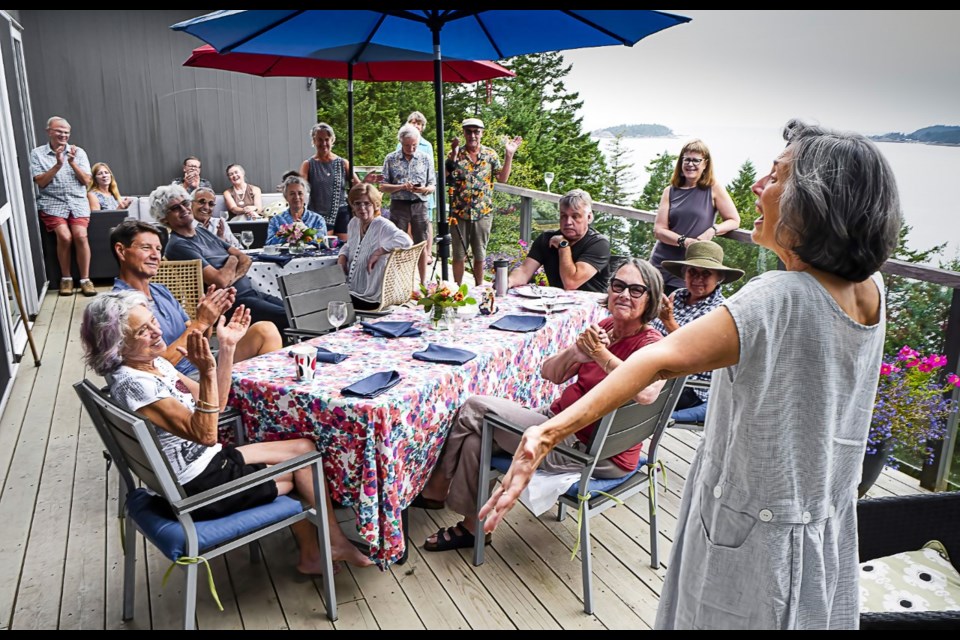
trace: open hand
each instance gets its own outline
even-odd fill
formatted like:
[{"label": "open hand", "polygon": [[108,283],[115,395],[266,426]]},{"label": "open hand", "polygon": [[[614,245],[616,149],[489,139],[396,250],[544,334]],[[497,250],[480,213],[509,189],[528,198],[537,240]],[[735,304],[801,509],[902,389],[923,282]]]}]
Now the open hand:
[{"label": "open hand", "polygon": [[216,370],[216,363],[207,339],[199,330],[194,329],[188,331],[187,342],[187,348],[177,347],[178,351],[188,359],[198,370],[202,374],[208,373]]},{"label": "open hand", "polygon": [[512,464],[503,478],[499,487],[480,510],[478,515],[481,520],[485,519],[483,532],[492,532],[503,519],[508,511],[515,505],[523,490],[529,483],[539,465],[549,448],[543,437],[541,425],[537,425],[527,429],[524,434],[513,458]]},{"label": "open hand", "polygon": [[238,342],[243,338],[251,324],[251,311],[241,304],[237,307],[228,323],[225,316],[221,316],[217,324],[217,335],[221,348],[226,347],[235,347]]},{"label": "open hand", "polygon": [[232,287],[217,289],[216,285],[210,285],[205,294],[200,298],[197,310],[197,321],[209,327],[214,326],[217,322],[218,318],[234,305],[236,290]]},{"label": "open hand", "polygon": [[451,140],[451,150],[450,157],[455,159],[460,145],[460,141],[459,137],[453,137]]},{"label": "open hand", "polygon": [[505,151],[508,156],[513,156],[523,141],[521,136],[515,136],[512,140],[508,140],[505,145]]}]

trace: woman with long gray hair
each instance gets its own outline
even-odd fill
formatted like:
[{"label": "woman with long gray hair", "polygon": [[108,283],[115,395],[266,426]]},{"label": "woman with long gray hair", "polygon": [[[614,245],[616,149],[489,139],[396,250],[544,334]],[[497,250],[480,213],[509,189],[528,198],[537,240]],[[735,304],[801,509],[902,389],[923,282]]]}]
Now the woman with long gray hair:
[{"label": "woman with long gray hair", "polygon": [[616,407],[652,381],[715,369],[702,439],[687,479],[655,626],[659,628],[856,628],[859,622],[858,553],[856,494],[877,387],[885,332],[884,292],[879,270],[896,246],[902,218],[894,175],[876,145],[860,134],[837,132],[791,120],[783,131],[788,146],[753,187],[760,216],[754,223],[753,241],[775,252],[787,269],[759,275],[710,313],[677,329],[657,344],[636,354],[569,409],[527,431],[503,484],[480,511],[488,532],[498,525],[549,450],[565,436]]}]

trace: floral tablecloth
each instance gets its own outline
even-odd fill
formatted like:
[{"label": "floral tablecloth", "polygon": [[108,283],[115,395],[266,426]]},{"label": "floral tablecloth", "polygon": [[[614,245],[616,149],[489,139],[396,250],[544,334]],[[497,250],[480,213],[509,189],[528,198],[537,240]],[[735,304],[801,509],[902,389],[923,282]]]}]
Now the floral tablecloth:
[{"label": "floral tablecloth", "polygon": [[[389,320],[412,320],[423,333],[420,337],[388,339],[365,335],[358,324],[309,342],[351,356],[339,364],[318,364],[313,381],[295,381],[293,360],[283,350],[251,359],[235,365],[231,403],[241,411],[248,440],[259,441],[305,436],[316,439],[323,458],[330,495],[341,504],[357,506],[359,533],[371,546],[371,557],[383,568],[403,557],[404,547],[401,513],[423,487],[438,457],[455,412],[471,394],[506,397],[533,408],[552,401],[561,388],[541,378],[538,371],[544,358],[572,343],[585,327],[608,315],[594,294],[574,292],[563,295],[573,303],[547,317],[547,325],[533,333],[514,333],[487,328],[490,323],[508,313],[528,313],[519,306],[528,300],[508,295],[499,299],[497,315],[464,317],[453,331],[436,331],[422,309],[399,309]],[[400,383],[373,399],[348,398],[339,390],[371,374],[394,369],[403,377]],[[478,357],[460,367],[414,360],[410,355],[432,343],[472,350]]]},{"label": "floral tablecloth", "polygon": [[303,271],[308,271],[337,263],[338,250],[313,251],[314,255],[294,258],[284,266],[274,262],[260,261],[256,259],[257,252],[249,252],[254,259],[247,273],[254,287],[262,293],[281,298],[276,276]]}]

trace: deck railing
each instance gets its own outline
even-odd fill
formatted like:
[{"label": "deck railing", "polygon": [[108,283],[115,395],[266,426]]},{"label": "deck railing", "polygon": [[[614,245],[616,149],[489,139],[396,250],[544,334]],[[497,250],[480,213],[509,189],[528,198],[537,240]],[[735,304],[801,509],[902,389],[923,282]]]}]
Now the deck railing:
[{"label": "deck railing", "polygon": [[[948,361],[945,371],[958,373],[960,362],[960,273],[929,266],[890,259],[880,268],[884,273],[952,288],[952,299],[945,329],[945,351]],[[946,491],[953,451],[957,441],[958,421],[958,412],[953,412],[950,416],[944,440],[934,447],[936,451],[933,463],[922,468],[920,476],[921,487],[935,491]],[[498,183],[495,188],[499,192],[520,197],[520,238],[527,241],[531,239],[533,228],[533,204],[535,200],[557,204],[562,195]],[[650,224],[655,220],[655,212],[641,210],[630,207],[609,204],[594,201],[593,210]],[[726,234],[723,238],[752,245],[750,232],[739,229]],[[951,396],[955,404],[960,398],[960,389],[954,387]]]}]

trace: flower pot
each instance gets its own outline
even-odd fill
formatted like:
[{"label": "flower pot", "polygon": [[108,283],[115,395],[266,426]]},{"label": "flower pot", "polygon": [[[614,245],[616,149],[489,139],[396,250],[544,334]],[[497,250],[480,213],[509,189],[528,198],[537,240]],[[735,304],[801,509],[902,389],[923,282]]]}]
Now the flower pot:
[{"label": "flower pot", "polygon": [[866,453],[864,457],[861,481],[858,487],[858,497],[863,497],[866,493],[873,485],[879,477],[889,457],[893,450],[895,442],[893,438],[886,438],[877,449],[876,453]]},{"label": "flower pot", "polygon": [[296,245],[289,245],[289,255],[302,255],[305,251],[305,247],[301,243]]}]

